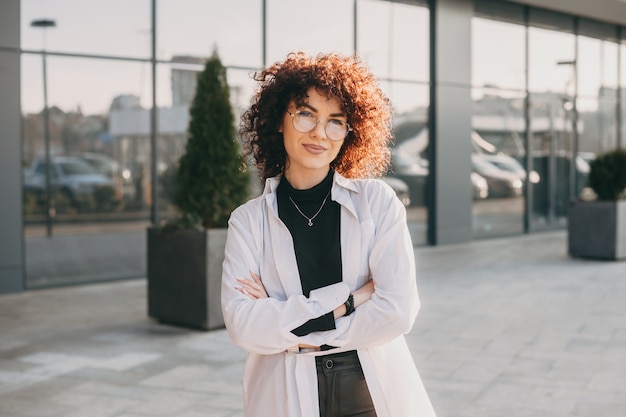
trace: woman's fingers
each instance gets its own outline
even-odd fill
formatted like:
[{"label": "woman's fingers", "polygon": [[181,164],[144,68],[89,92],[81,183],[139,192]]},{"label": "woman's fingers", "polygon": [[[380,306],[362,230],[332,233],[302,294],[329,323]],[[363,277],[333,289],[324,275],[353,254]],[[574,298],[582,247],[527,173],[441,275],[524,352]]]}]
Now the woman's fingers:
[{"label": "woman's fingers", "polygon": [[241,278],[237,278],[237,281],[242,285],[235,288],[244,294],[249,296],[254,299],[265,298],[269,297],[265,289],[259,276],[251,272],[250,271],[253,280]]},{"label": "woman's fingers", "polygon": [[262,283],[260,277],[251,271],[250,272],[250,273],[254,281],[258,284],[262,286]]},{"label": "woman's fingers", "polygon": [[262,287],[262,285],[256,282],[246,279],[238,278],[237,281],[241,283],[241,284],[245,286],[253,289],[260,290]]},{"label": "woman's fingers", "polygon": [[261,293],[257,290],[252,289],[243,287],[235,287],[235,289],[243,294],[248,296],[254,299],[258,299],[261,298]]},{"label": "woman's fingers", "polygon": [[254,273],[254,272],[250,271],[250,273],[253,279],[255,284],[254,288],[258,289],[260,293],[260,297],[258,298],[267,298],[268,296],[267,292],[259,276]]}]

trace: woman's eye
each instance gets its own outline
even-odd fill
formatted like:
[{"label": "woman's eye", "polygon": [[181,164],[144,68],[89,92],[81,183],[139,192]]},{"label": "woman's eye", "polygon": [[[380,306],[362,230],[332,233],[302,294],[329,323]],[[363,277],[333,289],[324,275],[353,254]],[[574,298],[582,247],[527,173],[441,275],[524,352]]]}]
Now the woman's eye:
[{"label": "woman's eye", "polygon": [[336,127],[342,127],[344,126],[346,122],[343,121],[338,119],[331,119],[328,121],[328,125],[329,124]]},{"label": "woman's eye", "polygon": [[307,111],[299,111],[298,114],[303,117],[310,118],[314,118],[315,116],[311,113]]}]

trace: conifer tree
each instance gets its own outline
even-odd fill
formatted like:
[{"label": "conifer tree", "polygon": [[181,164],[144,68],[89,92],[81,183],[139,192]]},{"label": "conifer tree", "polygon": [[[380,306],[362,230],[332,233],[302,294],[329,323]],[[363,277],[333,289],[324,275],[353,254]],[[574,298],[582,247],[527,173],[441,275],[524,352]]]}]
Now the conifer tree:
[{"label": "conifer tree", "polygon": [[242,160],[240,156],[240,149],[236,140],[236,131],[225,69],[215,50],[206,63],[204,70],[198,74],[196,93],[190,111],[189,137],[184,155],[180,159],[176,177],[177,185],[173,203],[181,210],[182,221],[187,227],[200,226],[204,228],[226,227],[231,211],[246,200],[248,193],[248,174],[242,169]]}]

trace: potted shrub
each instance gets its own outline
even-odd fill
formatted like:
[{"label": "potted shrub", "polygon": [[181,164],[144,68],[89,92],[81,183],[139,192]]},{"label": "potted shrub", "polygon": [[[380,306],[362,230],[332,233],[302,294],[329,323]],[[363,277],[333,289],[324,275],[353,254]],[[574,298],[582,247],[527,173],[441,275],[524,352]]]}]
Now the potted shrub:
[{"label": "potted shrub", "polygon": [[185,152],[178,162],[173,173],[174,184],[167,186],[173,190],[173,204],[177,207],[178,217],[164,224],[148,228],[147,280],[148,284],[148,314],[159,322],[206,330],[224,327],[220,304],[221,269],[223,260],[227,223],[230,213],[248,197],[248,174],[243,170],[233,112],[230,102],[226,71],[215,51],[198,76],[196,94],[190,110],[190,121]]},{"label": "potted shrub", "polygon": [[614,260],[626,258],[626,201],[625,197],[626,183],[626,149],[617,149],[599,156],[591,162],[588,184],[597,197],[591,201],[578,200],[571,203],[569,208],[568,225],[568,251],[571,256]]}]

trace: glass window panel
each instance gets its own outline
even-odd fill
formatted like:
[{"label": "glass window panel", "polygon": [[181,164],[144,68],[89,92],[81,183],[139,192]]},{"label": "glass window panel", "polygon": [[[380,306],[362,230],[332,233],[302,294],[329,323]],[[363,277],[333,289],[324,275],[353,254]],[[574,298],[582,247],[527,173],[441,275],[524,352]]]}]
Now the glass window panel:
[{"label": "glass window panel", "polygon": [[613,93],[613,96],[606,96],[598,98],[579,98],[577,102],[578,115],[579,119],[579,151],[584,152],[591,152],[596,154],[606,152],[613,149],[617,146],[616,129],[616,125],[617,121],[615,112],[617,99]]},{"label": "glass window panel", "polygon": [[[48,104],[51,114],[51,123],[56,122],[55,115],[62,122],[85,122],[76,140],[72,140],[71,128],[64,125],[56,126],[51,125],[52,152],[58,154],[80,151],[88,151],[107,146],[107,134],[110,134],[110,111],[119,108],[148,108],[150,100],[149,94],[150,76],[144,63],[60,57],[47,55]],[[24,114],[39,114],[43,107],[42,73],[41,69],[42,59],[41,55],[23,55],[22,64],[22,109]]]},{"label": "glass window panel", "polygon": [[338,52],[348,55],[354,54],[353,41],[353,1],[322,0],[313,2],[295,2],[288,0],[267,0],[267,64],[284,60],[288,52],[301,51],[315,55],[319,53]]},{"label": "glass window panel", "polygon": [[477,18],[473,18],[472,23],[472,84],[477,87],[489,86],[494,87],[517,89],[525,89],[525,30],[524,26]]},{"label": "glass window panel", "polygon": [[554,92],[573,96],[574,90],[574,80],[575,38],[571,34],[530,27],[529,32],[529,90],[535,92]]},{"label": "glass window panel", "polygon": [[232,0],[219,2],[199,0],[158,0],[157,5],[157,57],[162,60],[171,60],[177,57],[191,56],[196,57],[207,57],[217,47],[223,65],[232,65],[248,67],[258,67],[262,65],[262,0]]},{"label": "glass window panel", "polygon": [[618,49],[616,43],[585,37],[579,37],[579,55],[577,63],[578,79],[578,94],[581,96],[596,97],[603,93],[604,89],[609,88],[616,89],[617,85],[617,67]]},{"label": "glass window panel", "polygon": [[[570,196],[570,164],[572,153],[573,135],[572,106],[571,99],[551,93],[540,93],[529,96],[531,113],[530,122],[531,134],[530,149],[532,168],[537,174],[537,181],[529,183],[532,200],[532,206],[530,210],[531,229],[540,229],[553,226],[562,226],[566,225],[567,206]],[[583,176],[587,172],[578,172]],[[583,178],[579,183],[585,183]]]},{"label": "glass window panel", "polygon": [[[22,61],[23,162],[24,218],[27,286],[30,288],[141,276],[145,276],[145,229],[148,223],[150,197],[149,166],[144,165],[129,178],[124,174],[131,164],[144,163],[149,160],[150,144],[135,140],[131,133],[149,131],[148,110],[142,106],[140,96],[151,80],[141,78],[142,63],[93,59],[47,56],[47,69],[51,171],[49,200],[46,184],[43,97],[42,55],[24,55]],[[125,145],[134,152],[131,158],[124,160],[122,150]],[[49,218],[45,207],[51,206]]]},{"label": "glass window panel", "polygon": [[619,49],[616,43],[598,39],[579,36],[578,80],[579,98],[577,103],[578,117],[580,121],[579,130],[579,151],[586,152],[589,157],[600,152],[605,152],[617,146],[617,116],[616,118],[618,71],[618,57]]},{"label": "glass window panel", "polygon": [[594,135],[602,148],[607,151],[618,147],[619,139],[617,136],[617,115],[616,117],[617,101],[616,90],[612,89],[605,89],[598,98],[598,111],[595,116],[596,126]]},{"label": "glass window panel", "polygon": [[[524,223],[524,186],[526,179],[524,138],[525,134],[524,107],[524,94],[517,91],[473,88],[472,92],[473,102],[472,132],[470,138],[473,151],[471,155],[472,165],[468,186],[472,186],[473,206],[473,233],[475,238],[498,236],[523,233]],[[533,172],[530,179],[536,178]]]},{"label": "glass window panel", "polygon": [[[88,54],[122,56],[149,57],[151,49],[150,29],[151,25],[150,0],[111,0],[99,2],[76,0],[21,0],[21,44],[23,49],[38,50],[45,48],[51,51]],[[56,27],[49,28],[31,27],[31,21],[50,18],[55,21]]]},{"label": "glass window panel", "polygon": [[424,7],[383,1],[367,0],[359,0],[357,14],[357,40],[358,54],[366,60],[376,75],[383,78],[402,80],[429,81],[429,10]]},{"label": "glass window panel", "polygon": [[[419,83],[383,82],[381,86],[394,104],[395,109],[394,126],[394,147],[392,151],[392,166],[387,178],[397,194],[402,194],[407,206],[407,220],[414,245],[427,244],[427,193],[426,189],[429,172],[429,137],[427,125],[428,121],[428,85]],[[408,194],[403,189],[408,190]]]}]

